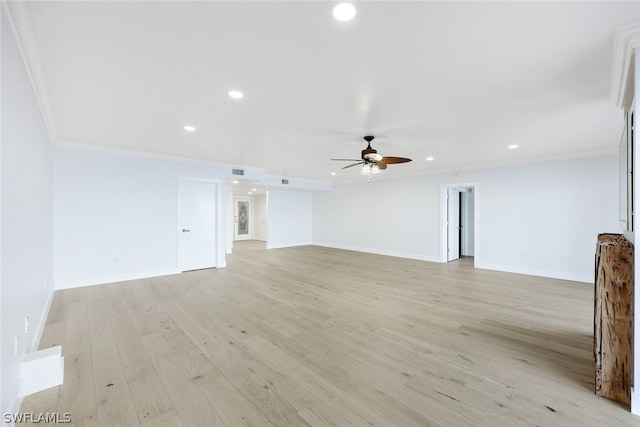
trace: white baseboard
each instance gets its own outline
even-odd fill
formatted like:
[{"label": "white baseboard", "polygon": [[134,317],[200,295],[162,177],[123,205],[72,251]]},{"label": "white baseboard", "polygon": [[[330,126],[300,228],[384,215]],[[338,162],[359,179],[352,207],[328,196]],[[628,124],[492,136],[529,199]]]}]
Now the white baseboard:
[{"label": "white baseboard", "polygon": [[266,242],[266,249],[274,249],[292,247],[303,246],[307,246],[312,244],[312,243],[308,241],[303,241],[305,242],[291,242],[283,243],[271,244],[268,242]]},{"label": "white baseboard", "polygon": [[[51,289],[45,307],[44,312],[38,324],[32,339],[27,348],[27,354],[36,351],[44,331],[49,312],[51,307],[55,291],[55,289]],[[16,395],[9,406],[8,413],[14,414],[18,413],[22,404],[23,398],[22,396]],[[10,423],[4,423],[3,426],[12,426],[16,425],[12,422]]]},{"label": "white baseboard", "polygon": [[29,352],[33,352],[37,350],[40,341],[43,334],[48,316],[52,303],[55,291],[55,289],[51,289],[49,295],[47,303],[46,302],[44,313],[39,322],[31,343],[27,351]]},{"label": "white baseboard", "polygon": [[168,269],[131,273],[82,279],[66,280],[55,280],[55,289],[58,290],[89,286],[133,280],[149,278],[175,274],[179,274],[183,271],[174,268]]},{"label": "white baseboard", "polygon": [[[10,405],[7,413],[12,414],[18,414],[21,406],[22,405],[23,397],[17,396],[16,396]],[[3,415],[3,427],[14,427],[15,423],[12,421],[8,423],[4,423],[4,413]]]},{"label": "white baseboard", "polygon": [[499,271],[512,273],[551,278],[556,279],[589,283],[593,284],[594,280],[593,276],[580,274],[549,270],[539,269],[526,267],[512,266],[488,263],[476,262],[474,267],[483,269]]},{"label": "white baseboard", "polygon": [[64,372],[64,359],[61,346],[56,346],[28,353],[23,356],[20,365],[20,382],[18,396],[23,397],[63,384]]},{"label": "white baseboard", "polygon": [[631,412],[632,414],[640,416],[640,391],[636,391],[635,387],[631,387]]},{"label": "white baseboard", "polygon": [[427,255],[407,252],[393,251],[370,248],[352,245],[335,244],[323,242],[314,242],[313,245],[338,249],[383,255],[404,258],[426,261],[431,262],[441,263],[440,258]]},{"label": "white baseboard", "polygon": [[[565,280],[589,283],[593,283],[593,277],[586,275],[539,269],[478,262],[476,260],[475,267],[478,268],[520,274],[551,278]],[[314,242],[313,245],[318,246],[376,254],[390,256],[420,260],[439,263],[443,263],[442,259],[438,256],[431,256],[423,254],[385,250],[352,245],[337,244],[324,242]]]}]

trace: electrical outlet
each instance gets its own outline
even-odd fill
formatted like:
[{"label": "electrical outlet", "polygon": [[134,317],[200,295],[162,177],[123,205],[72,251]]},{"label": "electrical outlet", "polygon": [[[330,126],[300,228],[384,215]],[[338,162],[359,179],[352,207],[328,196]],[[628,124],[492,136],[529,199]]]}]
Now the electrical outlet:
[{"label": "electrical outlet", "polygon": [[562,255],[564,256],[560,256],[560,262],[563,263],[568,263],[568,256]]},{"label": "electrical outlet", "polygon": [[25,319],[25,333],[29,333],[30,331],[30,320],[29,316],[26,316]]}]

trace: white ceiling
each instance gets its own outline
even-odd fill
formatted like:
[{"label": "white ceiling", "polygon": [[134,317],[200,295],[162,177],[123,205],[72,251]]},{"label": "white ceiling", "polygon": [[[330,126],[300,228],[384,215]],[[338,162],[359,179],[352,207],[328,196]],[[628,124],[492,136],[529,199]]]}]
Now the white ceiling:
[{"label": "white ceiling", "polygon": [[[384,155],[410,157],[413,163],[390,166],[384,174],[422,173],[616,151],[622,124],[621,112],[609,101],[614,27],[640,19],[640,2],[358,2],[355,20],[344,23],[332,19],[332,2],[28,2],[58,139],[263,168],[268,174],[333,181],[354,179],[359,169],[339,170],[344,164],[328,160],[333,157],[359,158],[363,134],[378,135],[373,145]],[[226,95],[229,89],[243,90],[245,98],[233,101]],[[198,132],[186,133],[183,125],[195,125]],[[507,150],[509,144],[519,144],[518,150]]]}]

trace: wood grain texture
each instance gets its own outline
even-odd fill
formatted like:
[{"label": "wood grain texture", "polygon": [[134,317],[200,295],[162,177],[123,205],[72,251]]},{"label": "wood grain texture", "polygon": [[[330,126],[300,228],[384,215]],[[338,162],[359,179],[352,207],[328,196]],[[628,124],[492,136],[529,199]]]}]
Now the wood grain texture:
[{"label": "wood grain texture", "polygon": [[[227,268],[196,271],[175,275],[58,292],[42,343],[63,342],[68,377],[58,389],[57,411],[72,413],[73,424],[114,425],[124,421],[147,426],[253,425],[258,426],[517,426],[638,426],[638,419],[617,403],[593,394],[593,287],[587,284],[475,269],[467,258],[447,265],[310,246],[268,250],[259,241],[236,242]],[[30,412],[53,407],[56,394],[29,400]],[[116,383],[123,393],[111,397],[105,381]]]},{"label": "wood grain texture", "polygon": [[596,271],[594,319],[594,355],[596,363],[595,382],[595,393],[602,396],[630,406],[632,370],[632,327],[633,315],[632,311],[633,289],[633,245],[621,235],[609,234],[600,234],[598,238],[596,253]]}]

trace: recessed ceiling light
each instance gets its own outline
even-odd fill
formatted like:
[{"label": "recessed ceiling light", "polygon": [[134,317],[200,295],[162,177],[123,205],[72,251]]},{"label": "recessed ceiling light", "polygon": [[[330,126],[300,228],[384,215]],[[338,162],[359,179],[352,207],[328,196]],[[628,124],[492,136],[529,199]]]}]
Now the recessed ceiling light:
[{"label": "recessed ceiling light", "polygon": [[257,189],[255,188],[253,188],[252,191],[257,191]]},{"label": "recessed ceiling light", "polygon": [[240,182],[236,180],[235,181],[234,179],[233,184],[237,184]]},{"label": "recessed ceiling light", "polygon": [[355,8],[352,4],[348,3],[341,3],[334,7],[333,11],[333,15],[336,20],[344,22],[350,20],[354,17],[356,12]]},{"label": "recessed ceiling light", "polygon": [[190,125],[186,125],[185,127],[184,125],[184,130],[191,132],[197,131],[195,127]]},{"label": "recessed ceiling light", "polygon": [[248,194],[251,195],[252,193],[253,192],[249,191]]},{"label": "recessed ceiling light", "polygon": [[228,96],[234,99],[240,99],[244,96],[242,92],[237,90],[231,90],[228,92]]},{"label": "recessed ceiling light", "polygon": [[431,156],[430,156],[426,158],[426,161],[433,161],[435,158]]},{"label": "recessed ceiling light", "polygon": [[335,172],[331,172],[330,175],[335,176],[338,174]]},{"label": "recessed ceiling light", "polygon": [[509,149],[514,149],[518,148],[518,145],[516,144],[512,144],[507,147]]}]

